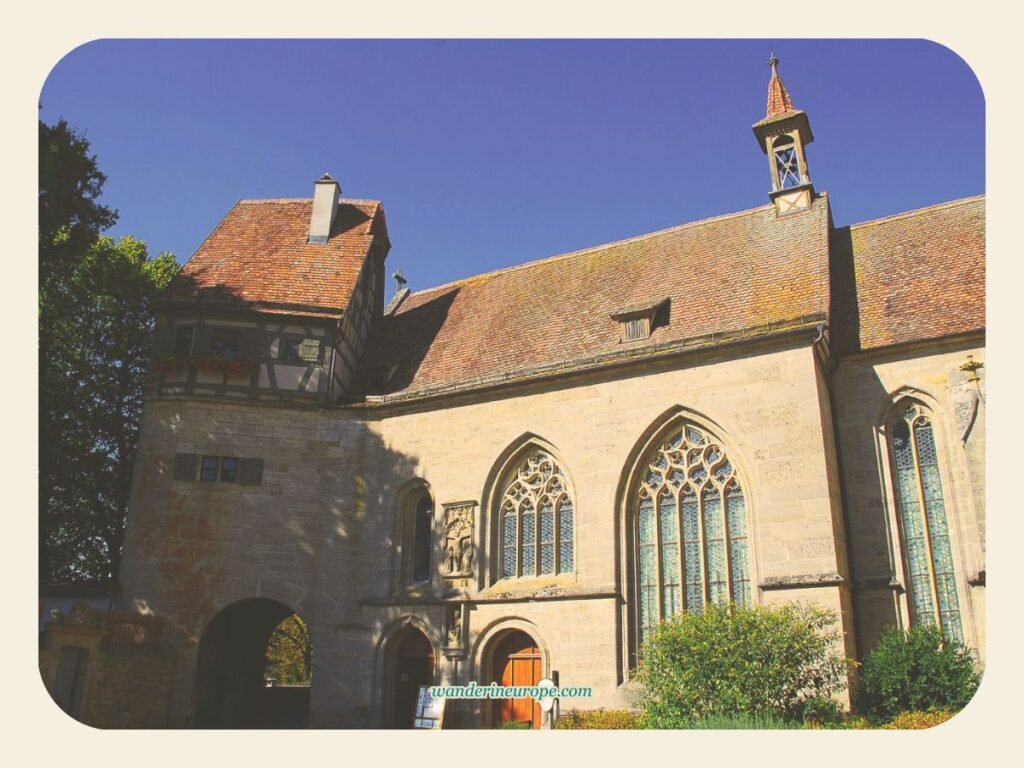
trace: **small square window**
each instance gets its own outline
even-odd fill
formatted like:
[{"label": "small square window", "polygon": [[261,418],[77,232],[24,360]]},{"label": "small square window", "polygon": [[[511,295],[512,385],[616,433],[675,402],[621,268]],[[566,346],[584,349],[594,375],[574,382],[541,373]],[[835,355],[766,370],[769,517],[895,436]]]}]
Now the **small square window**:
[{"label": "small square window", "polygon": [[222,358],[224,360],[232,360],[240,358],[240,332],[236,329],[216,328],[212,330],[210,338],[210,352],[213,356]]},{"label": "small square window", "polygon": [[217,481],[219,461],[218,457],[212,456],[204,456],[202,459],[200,474],[200,480],[213,482]]},{"label": "small square window", "polygon": [[226,457],[221,460],[220,481],[233,483],[237,482],[239,463],[239,459],[234,457]]},{"label": "small square window", "polygon": [[187,357],[191,356],[194,333],[194,325],[175,328],[173,348],[173,355],[177,357]]},{"label": "small square window", "polygon": [[289,362],[296,362],[300,360],[300,352],[301,340],[292,338],[282,338],[280,359]]}]

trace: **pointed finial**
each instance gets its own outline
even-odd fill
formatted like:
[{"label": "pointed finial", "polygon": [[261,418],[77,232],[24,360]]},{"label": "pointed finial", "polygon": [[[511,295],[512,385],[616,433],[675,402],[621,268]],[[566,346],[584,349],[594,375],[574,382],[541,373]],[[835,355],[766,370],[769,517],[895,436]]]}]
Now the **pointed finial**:
[{"label": "pointed finial", "polygon": [[777,68],[779,61],[772,46],[770,50],[770,57],[768,62],[771,67],[771,75],[769,83],[766,116],[771,117],[794,109],[792,101],[778,72]]}]

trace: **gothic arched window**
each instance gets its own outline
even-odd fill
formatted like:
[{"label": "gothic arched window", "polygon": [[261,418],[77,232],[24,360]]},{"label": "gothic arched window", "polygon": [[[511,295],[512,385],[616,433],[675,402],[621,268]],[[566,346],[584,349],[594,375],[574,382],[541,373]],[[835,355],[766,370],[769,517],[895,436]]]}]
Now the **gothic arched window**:
[{"label": "gothic arched window", "polygon": [[691,425],[683,425],[669,434],[645,458],[632,502],[635,524],[639,634],[642,643],[657,622],[686,610],[701,611],[705,604],[725,604],[731,601],[745,606],[751,603],[745,497],[734,468],[721,447],[710,435]]},{"label": "gothic arched window", "polygon": [[431,573],[433,538],[433,522],[434,510],[433,501],[426,487],[419,486],[406,495],[403,506],[404,514],[404,531],[403,538],[405,555],[403,559],[403,583],[408,584],[429,581]]},{"label": "gothic arched window", "polygon": [[945,638],[959,641],[963,638],[953,559],[933,428],[930,420],[918,404],[902,406],[891,424],[892,450],[897,502],[913,624],[939,625]]},{"label": "gothic arched window", "polygon": [[501,578],[513,578],[571,572],[574,568],[573,524],[574,512],[573,498],[564,471],[550,454],[537,447],[530,447],[523,455],[508,478],[499,502],[498,516],[499,548],[501,555]]}]

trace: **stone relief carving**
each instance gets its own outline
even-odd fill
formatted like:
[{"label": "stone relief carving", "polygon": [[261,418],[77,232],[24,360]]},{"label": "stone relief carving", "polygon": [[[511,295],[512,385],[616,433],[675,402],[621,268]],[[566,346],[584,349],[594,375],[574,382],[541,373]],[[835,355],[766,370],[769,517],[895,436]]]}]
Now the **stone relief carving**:
[{"label": "stone relief carving", "polygon": [[444,505],[443,546],[444,550],[443,565],[443,574],[449,578],[461,578],[471,576],[475,558],[475,550],[473,542],[474,510],[477,502],[460,502]]},{"label": "stone relief carving", "polygon": [[981,395],[980,387],[982,381],[977,371],[985,365],[973,360],[973,356],[967,355],[967,362],[959,367],[960,374],[953,372],[948,380],[956,383],[951,386],[950,396],[952,403],[958,436],[962,442],[966,442],[976,419]]},{"label": "stone relief carving", "polygon": [[446,645],[449,647],[456,647],[461,646],[462,626],[462,605],[456,605],[448,608],[448,618],[446,638]]}]

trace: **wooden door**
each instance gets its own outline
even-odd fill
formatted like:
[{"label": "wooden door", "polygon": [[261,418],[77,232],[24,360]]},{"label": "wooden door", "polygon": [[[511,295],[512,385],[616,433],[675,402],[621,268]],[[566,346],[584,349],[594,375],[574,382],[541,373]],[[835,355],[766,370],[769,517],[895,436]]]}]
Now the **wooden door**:
[{"label": "wooden door", "polygon": [[[502,640],[495,652],[493,663],[495,682],[503,686],[535,686],[542,678],[542,659],[540,650],[533,639],[523,632],[515,631]],[[507,722],[529,723],[531,728],[538,729],[541,725],[541,711],[539,705],[532,697],[497,700],[494,705],[494,726],[498,727]]]}]

